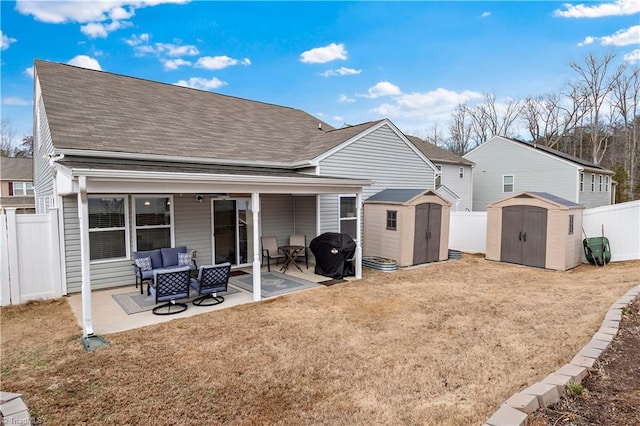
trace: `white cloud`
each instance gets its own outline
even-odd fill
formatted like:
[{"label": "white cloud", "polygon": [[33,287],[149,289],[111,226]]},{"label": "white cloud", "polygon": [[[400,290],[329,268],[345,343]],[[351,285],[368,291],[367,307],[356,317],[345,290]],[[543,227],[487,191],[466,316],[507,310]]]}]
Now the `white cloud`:
[{"label": "white cloud", "polygon": [[624,55],[623,58],[625,61],[631,63],[640,62],[640,49],[636,49],[629,53]]},{"label": "white cloud", "polygon": [[362,94],[357,96],[370,98],[374,99],[379,97],[386,96],[392,96],[401,95],[402,93],[399,87],[389,82],[380,82],[368,89],[367,94]]},{"label": "white cloud", "polygon": [[175,70],[179,68],[181,66],[188,66],[192,64],[190,61],[187,61],[180,58],[176,58],[178,59],[165,59],[160,61],[163,63],[165,69],[170,70]]},{"label": "white cloud", "polygon": [[595,42],[596,40],[597,39],[591,36],[587,36],[583,42],[579,43],[578,42],[578,46],[582,46],[589,45]]},{"label": "white cloud", "polygon": [[82,33],[86,35],[91,38],[107,38],[108,34],[119,29],[132,26],[131,22],[125,21],[113,21],[107,24],[94,22],[83,25],[80,28]]},{"label": "white cloud", "polygon": [[214,77],[208,80],[204,78],[198,77],[193,77],[188,80],[181,80],[173,84],[180,86],[192,88],[202,90],[213,90],[228,84]]},{"label": "white cloud", "polygon": [[211,70],[217,70],[226,68],[231,66],[235,66],[239,64],[246,65],[250,65],[251,61],[247,58],[240,60],[228,57],[228,56],[206,56],[198,59],[195,65],[196,67]]},{"label": "white cloud", "polygon": [[124,39],[125,43],[132,47],[140,45],[144,43],[145,44],[149,42],[150,37],[148,33],[144,33],[139,35],[134,34],[128,39]]},{"label": "white cloud", "polygon": [[14,38],[9,37],[2,32],[2,30],[0,30],[1,48],[1,50],[5,50],[8,49],[11,44],[18,41]]},{"label": "white cloud", "polygon": [[481,16],[483,18],[485,18],[491,16],[491,12],[487,11],[486,11],[482,13]]},{"label": "white cloud", "polygon": [[328,46],[315,48],[304,52],[300,55],[300,61],[304,63],[324,63],[339,59],[344,60],[348,59],[344,44],[331,43]]},{"label": "white cloud", "polygon": [[26,74],[32,78],[34,77],[34,68],[33,66],[25,69],[25,74]]},{"label": "white cloud", "polygon": [[29,0],[17,0],[16,5],[16,10],[24,15],[32,15],[38,21],[57,24],[73,22],[79,23],[100,22],[110,19],[127,19],[135,14],[135,9],[154,6],[166,3],[176,3],[180,4],[189,2],[186,0],[125,0],[91,1],[64,0],[54,1]]},{"label": "white cloud", "polygon": [[482,99],[482,94],[478,92],[470,91],[457,92],[442,88],[437,89],[426,93],[416,92],[402,95],[394,99],[394,103],[385,103],[373,109],[374,112],[386,117],[399,117],[403,119],[415,119],[429,121],[445,121],[450,119],[452,113],[459,104],[476,99]]},{"label": "white cloud", "polygon": [[199,52],[195,46],[191,45],[178,45],[170,43],[156,43],[155,45],[157,53],[164,53],[172,57],[176,57],[188,55],[197,55]]},{"label": "white cloud", "polygon": [[102,37],[106,38],[109,33],[131,25],[126,20],[134,16],[137,9],[159,5],[165,3],[185,3],[190,0],[119,0],[97,1],[59,0],[53,1],[31,0],[16,0],[16,10],[24,15],[31,15],[38,21],[54,24],[73,23],[86,24],[81,26],[81,31],[92,38]]},{"label": "white cloud", "polygon": [[10,106],[28,106],[30,105],[30,101],[17,97],[3,97],[2,100],[2,104]]},{"label": "white cloud", "polygon": [[351,103],[356,102],[356,100],[352,98],[350,98],[344,94],[341,94],[338,99],[338,102],[341,103]]},{"label": "white cloud", "polygon": [[559,9],[554,11],[553,15],[557,17],[570,18],[596,18],[610,16],[620,16],[631,15],[640,12],[640,2],[637,0],[618,0],[608,3],[602,3],[594,5],[577,4],[579,5],[567,4],[563,5],[564,10]]},{"label": "white cloud", "polygon": [[102,70],[102,69],[98,61],[95,59],[85,55],[78,55],[67,62],[68,64],[85,68],[97,70]]},{"label": "white cloud", "polygon": [[601,38],[601,44],[604,45],[625,46],[635,44],[640,44],[640,25],[636,25],[629,28],[620,30],[610,36],[605,36]]},{"label": "white cloud", "polygon": [[342,67],[341,68],[333,70],[328,70],[322,73],[320,73],[321,76],[326,77],[337,76],[352,75],[356,75],[361,73],[363,71],[350,68]]}]

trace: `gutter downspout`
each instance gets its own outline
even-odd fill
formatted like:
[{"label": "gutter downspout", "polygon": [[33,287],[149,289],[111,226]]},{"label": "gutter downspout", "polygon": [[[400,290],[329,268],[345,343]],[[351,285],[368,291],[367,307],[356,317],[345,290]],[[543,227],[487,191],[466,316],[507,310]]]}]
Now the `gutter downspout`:
[{"label": "gutter downspout", "polygon": [[82,307],[83,339],[86,339],[94,335],[92,320],[91,291],[90,263],[88,219],[88,204],[86,176],[79,176],[78,207],[78,213],[80,233],[81,263],[82,287],[81,286],[82,296]]}]

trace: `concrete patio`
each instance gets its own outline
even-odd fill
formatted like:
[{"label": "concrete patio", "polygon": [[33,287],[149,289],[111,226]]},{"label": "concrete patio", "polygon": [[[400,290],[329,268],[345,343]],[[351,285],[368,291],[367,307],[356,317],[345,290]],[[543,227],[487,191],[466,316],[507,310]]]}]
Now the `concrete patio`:
[{"label": "concrete patio", "polygon": [[[139,291],[134,284],[128,286],[92,291],[92,318],[94,333],[100,335],[104,335],[133,329],[181,318],[189,317],[221,309],[229,308],[234,306],[253,302],[253,294],[237,286],[229,285],[239,291],[225,296],[225,301],[218,305],[208,307],[188,305],[188,309],[183,312],[166,316],[154,315],[150,310],[128,315],[114,299],[112,295]],[[314,268],[311,264],[308,269],[302,268],[303,273],[293,268],[287,270],[286,275],[301,280],[317,283],[331,279],[328,277],[314,274]],[[82,300],[81,293],[75,293],[68,296],[67,300],[76,318],[78,325],[82,328]],[[251,273],[251,268],[242,268],[241,270],[247,273]],[[272,266],[271,271],[279,271],[279,267]],[[261,271],[263,274],[267,272],[267,268],[263,267]],[[305,290],[292,290],[296,292]]]}]

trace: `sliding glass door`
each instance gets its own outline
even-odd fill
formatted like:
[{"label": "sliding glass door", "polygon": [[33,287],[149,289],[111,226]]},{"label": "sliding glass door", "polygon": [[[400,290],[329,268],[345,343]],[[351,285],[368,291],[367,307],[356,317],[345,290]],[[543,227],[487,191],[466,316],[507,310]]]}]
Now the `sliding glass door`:
[{"label": "sliding glass door", "polygon": [[252,213],[249,209],[250,203],[250,199],[228,199],[224,200],[212,200],[212,206],[214,261],[216,263],[230,262],[233,265],[244,265],[248,264],[252,261],[253,247],[253,225]]}]

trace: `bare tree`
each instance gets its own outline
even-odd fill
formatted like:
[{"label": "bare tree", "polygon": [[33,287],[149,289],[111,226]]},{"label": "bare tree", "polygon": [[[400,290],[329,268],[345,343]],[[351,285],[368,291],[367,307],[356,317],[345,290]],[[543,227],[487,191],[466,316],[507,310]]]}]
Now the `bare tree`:
[{"label": "bare tree", "polygon": [[623,162],[623,166],[629,177],[629,185],[626,186],[627,190],[626,199],[630,200],[634,199],[634,190],[636,186],[637,176],[636,172],[638,164],[638,151],[640,147],[638,140],[639,136],[635,120],[639,113],[640,91],[640,69],[636,67],[629,74],[625,73],[627,66],[623,64],[620,66],[613,84],[611,93],[613,112],[621,121],[624,151]]},{"label": "bare tree", "polygon": [[608,147],[609,141],[608,134],[604,131],[603,108],[618,76],[619,68],[613,77],[609,75],[609,67],[616,55],[610,53],[599,59],[591,53],[586,57],[583,64],[571,61],[570,66],[575,72],[578,80],[571,86],[577,95],[583,97],[588,107],[588,117],[586,124],[591,152],[591,159],[596,165],[600,163]]},{"label": "bare tree", "polygon": [[449,130],[450,136],[447,145],[448,150],[458,155],[463,155],[476,146],[471,146],[471,120],[467,114],[467,109],[464,104],[460,104],[456,108],[452,116],[452,119],[449,125]]},{"label": "bare tree", "polygon": [[512,137],[514,124],[519,117],[521,113],[523,106],[520,101],[509,100],[508,104],[498,104],[495,95],[490,93],[483,94],[483,102],[471,108],[465,104],[466,112],[471,119],[472,136],[477,144],[485,143],[490,137],[497,136]]},{"label": "bare tree", "polygon": [[444,141],[444,137],[441,132],[438,128],[438,124],[436,123],[432,125],[432,126],[428,131],[428,132],[424,140],[436,146],[440,146],[443,145]]},{"label": "bare tree", "polygon": [[23,136],[20,146],[15,148],[14,153],[15,157],[29,158],[33,158],[33,145],[34,139],[32,135],[28,136]]},{"label": "bare tree", "polygon": [[15,136],[15,130],[10,124],[8,120],[2,119],[0,122],[0,155],[7,157],[11,157],[14,153],[14,149],[13,144]]}]

